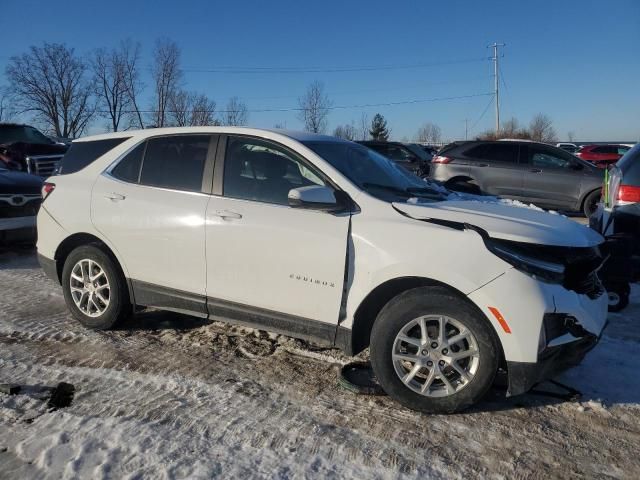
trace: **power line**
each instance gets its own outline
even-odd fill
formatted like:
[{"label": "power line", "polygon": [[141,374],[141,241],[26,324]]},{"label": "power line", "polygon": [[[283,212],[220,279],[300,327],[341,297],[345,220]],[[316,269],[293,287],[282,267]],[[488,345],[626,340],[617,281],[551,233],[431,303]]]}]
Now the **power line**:
[{"label": "power line", "polygon": [[[455,96],[430,98],[426,99],[415,99],[403,101],[378,103],[359,104],[347,105],[338,105],[327,107],[327,110],[350,109],[386,106],[393,106],[452,100],[464,99],[485,96],[494,94],[490,93],[483,93]],[[274,107],[272,108],[267,108],[247,110],[247,112],[254,113],[277,112],[305,111],[303,107]],[[139,113],[158,113],[158,110],[138,110]],[[215,110],[215,113],[228,113],[233,112],[236,110]],[[137,113],[135,110],[125,110],[121,112],[125,114]],[[109,114],[109,110],[96,110],[96,113]],[[189,112],[200,113],[205,113],[204,111],[194,110],[189,110]],[[179,113],[179,112],[171,110],[165,110],[165,113]]]},{"label": "power line", "polygon": [[473,131],[478,124],[482,119],[487,112],[489,108],[493,102],[494,98],[493,99],[493,94],[489,94],[491,95],[491,97],[487,105],[480,116],[474,123],[468,131],[469,132]]},{"label": "power line", "polygon": [[318,66],[308,67],[294,67],[248,66],[220,66],[208,68],[204,67],[189,67],[180,69],[185,72],[200,73],[245,74],[263,74],[316,73],[347,73],[351,72],[414,69],[427,68],[436,66],[453,65],[485,61],[485,58],[471,58],[466,59],[447,61],[410,64],[390,65],[371,65],[349,66],[340,66],[322,67]]}]

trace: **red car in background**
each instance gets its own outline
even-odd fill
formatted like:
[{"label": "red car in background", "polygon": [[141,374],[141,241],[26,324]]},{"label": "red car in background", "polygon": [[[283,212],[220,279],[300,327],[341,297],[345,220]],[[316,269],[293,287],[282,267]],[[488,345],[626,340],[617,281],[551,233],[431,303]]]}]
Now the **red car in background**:
[{"label": "red car in background", "polygon": [[597,166],[597,167],[604,168],[617,162],[631,147],[626,145],[609,144],[607,145],[584,145],[574,154],[583,160],[590,162]]}]

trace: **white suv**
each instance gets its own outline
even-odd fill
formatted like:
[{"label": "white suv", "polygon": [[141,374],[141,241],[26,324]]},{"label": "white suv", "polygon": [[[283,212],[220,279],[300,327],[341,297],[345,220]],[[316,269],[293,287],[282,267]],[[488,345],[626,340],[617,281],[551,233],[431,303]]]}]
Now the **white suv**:
[{"label": "white suv", "polygon": [[43,269],[62,286],[69,309],[82,324],[95,329],[109,329],[139,306],[151,306],[255,327],[336,346],[352,356],[368,347],[376,376],[386,392],[407,407],[427,412],[454,412],[475,403],[489,389],[499,368],[507,368],[510,395],[522,393],[557,369],[577,363],[597,341],[606,322],[607,300],[596,273],[601,261],[598,245],[604,240],[598,233],[561,216],[501,204],[451,199],[447,192],[410,174],[367,147],[330,137],[301,133],[228,127],[201,127],[129,131],[75,140],[63,161],[60,174],[49,179],[43,189],[44,201],[38,217],[38,254]]}]

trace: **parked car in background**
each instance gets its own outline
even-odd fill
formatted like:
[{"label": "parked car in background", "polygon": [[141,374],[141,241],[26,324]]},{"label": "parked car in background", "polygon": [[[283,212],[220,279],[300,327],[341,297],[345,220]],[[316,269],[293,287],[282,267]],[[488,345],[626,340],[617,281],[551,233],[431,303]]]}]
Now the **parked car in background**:
[{"label": "parked car in background", "polygon": [[591,219],[592,226],[597,226],[597,230],[609,235],[624,234],[631,235],[636,239],[635,246],[635,254],[640,256],[640,143],[628,151],[609,171],[609,178],[602,207]]},{"label": "parked car in background", "polygon": [[632,148],[626,145],[611,144],[609,145],[582,145],[576,153],[576,156],[597,166],[597,167],[604,168],[615,163],[627,152]]},{"label": "parked car in background", "polygon": [[405,169],[421,177],[426,177],[429,173],[432,156],[423,149],[420,145],[413,143],[409,143],[382,141],[360,141],[359,143],[375,151],[392,160]]},{"label": "parked car in background", "polygon": [[595,212],[600,196],[604,175],[603,171],[557,147],[535,142],[519,140],[507,141],[477,141],[455,142],[441,149],[438,155],[432,159],[430,178],[444,183],[449,189],[467,192],[495,195],[537,205],[544,208],[573,212],[581,212],[588,216]]},{"label": "parked car in background", "polygon": [[557,147],[562,149],[570,153],[575,153],[579,148],[576,144],[572,143],[568,143],[562,142],[556,144]]},{"label": "parked car in background", "polygon": [[[76,319],[90,329],[111,328],[141,306],[151,306],[259,328],[342,348],[350,356],[369,348],[373,369],[384,391],[407,407],[426,412],[455,412],[478,402],[491,386],[499,368],[507,369],[509,395],[521,394],[554,371],[576,364],[597,343],[606,321],[607,299],[596,272],[602,260],[597,247],[604,241],[598,233],[563,216],[500,204],[455,200],[363,145],[327,136],[237,127],[190,127],[121,132],[75,140],[59,174],[45,183],[46,196],[38,217],[38,256],[45,273],[61,285],[66,304]],[[67,164],[73,152],[84,152]]]},{"label": "parked car in background", "polygon": [[68,149],[67,145],[53,141],[32,126],[12,123],[0,123],[0,165],[8,169],[26,172],[45,178],[55,173],[62,157]]},{"label": "parked car in background", "polygon": [[9,244],[20,243],[34,244],[36,240],[36,217],[41,201],[41,190],[43,182],[41,177],[22,172],[12,171],[0,166],[0,245],[5,246]]}]

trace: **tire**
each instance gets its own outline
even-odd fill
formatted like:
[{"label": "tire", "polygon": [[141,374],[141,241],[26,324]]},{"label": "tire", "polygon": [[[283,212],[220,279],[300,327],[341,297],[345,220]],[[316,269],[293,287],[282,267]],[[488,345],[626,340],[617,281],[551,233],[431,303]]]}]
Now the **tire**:
[{"label": "tire", "polygon": [[474,180],[453,179],[445,183],[445,187],[453,191],[470,194],[477,195],[482,195],[482,192],[480,188]]},{"label": "tire", "polygon": [[[104,330],[112,328],[131,314],[132,308],[125,279],[113,258],[98,247],[93,245],[86,245],[74,249],[65,260],[61,280],[65,301],[73,316],[85,327],[96,330]],[[87,277],[89,270],[95,277],[94,281],[87,282]],[[79,281],[80,276],[85,281]]]},{"label": "tire", "polygon": [[[498,368],[500,357],[500,346],[496,335],[486,318],[473,306],[441,287],[420,287],[403,292],[391,300],[380,312],[374,323],[371,335],[370,356],[375,375],[383,389],[389,396],[408,408],[427,413],[451,413],[461,411],[479,401],[492,385]],[[467,329],[469,335],[451,344],[439,337],[435,328],[445,322],[446,339],[452,339]],[[467,376],[466,381],[451,365],[451,358],[446,355],[467,356],[453,361]],[[423,325],[428,333],[426,341],[422,340]],[[410,338],[411,344],[399,339],[399,335]],[[430,378],[430,383],[425,393],[420,393],[425,387]],[[419,358],[415,363],[406,359]],[[441,349],[444,344],[452,350]],[[420,325],[420,318],[424,318],[424,324]],[[411,374],[415,375],[410,380],[406,380]],[[412,345],[417,341],[421,346]],[[475,348],[476,356],[471,354]]]},{"label": "tire", "polygon": [[589,193],[585,198],[583,205],[583,213],[588,219],[596,212],[598,203],[600,199],[601,195],[600,190],[596,190]]},{"label": "tire", "polygon": [[621,284],[609,288],[607,292],[609,300],[608,309],[609,312],[619,312],[628,306],[629,302],[630,289],[629,284]]}]

